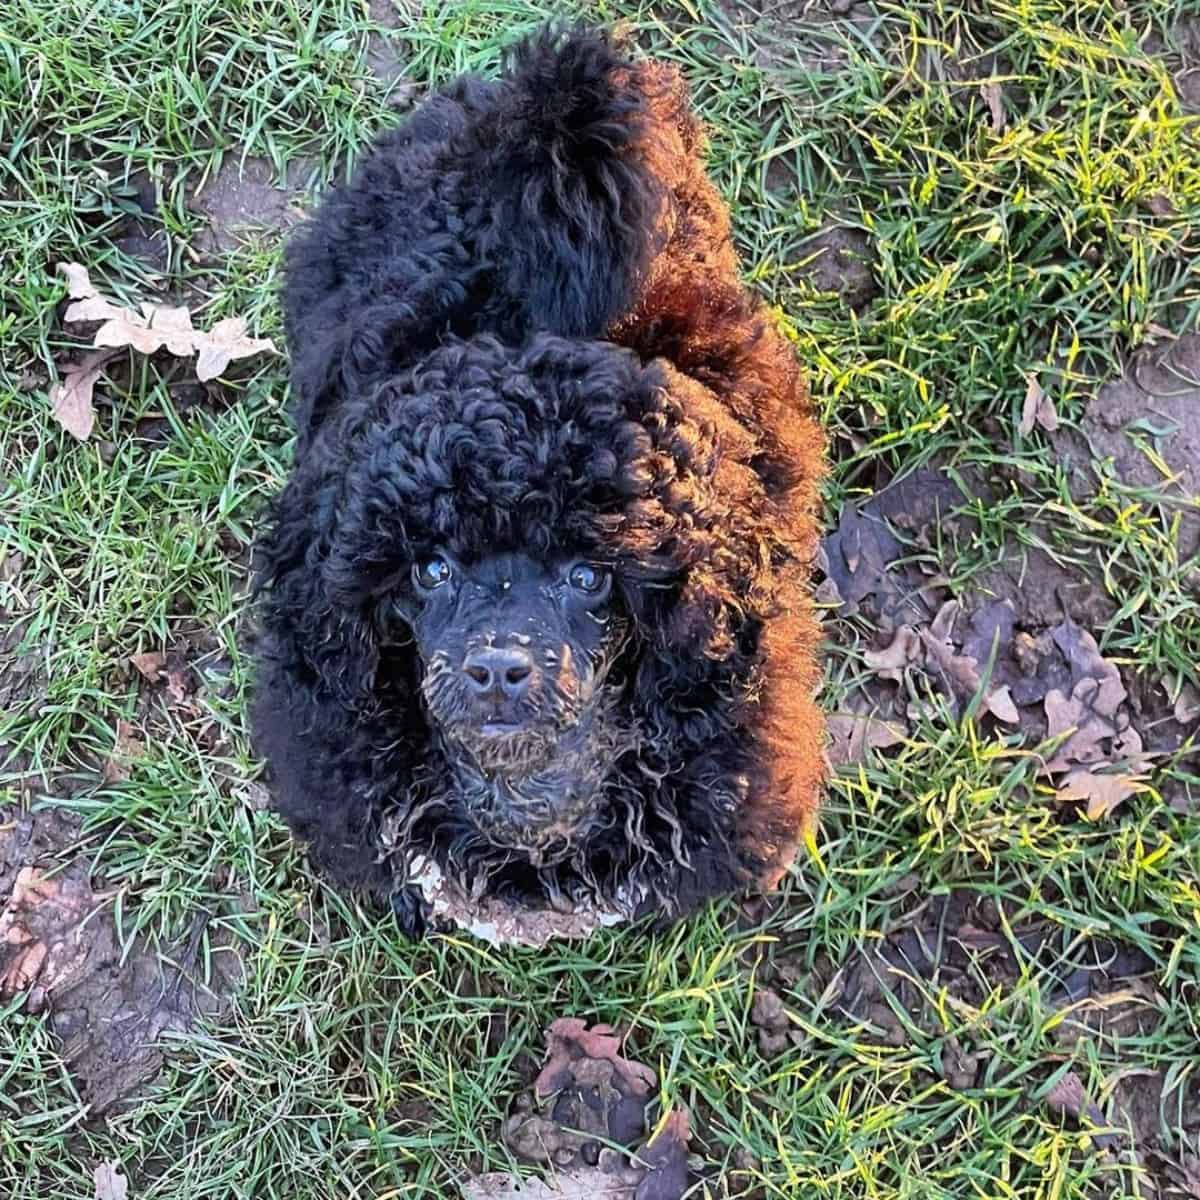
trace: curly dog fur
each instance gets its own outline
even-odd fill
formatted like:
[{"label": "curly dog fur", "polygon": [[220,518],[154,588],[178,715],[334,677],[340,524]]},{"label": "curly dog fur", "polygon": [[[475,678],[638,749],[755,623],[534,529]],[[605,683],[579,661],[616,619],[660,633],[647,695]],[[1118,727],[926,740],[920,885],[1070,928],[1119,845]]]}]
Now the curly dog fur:
[{"label": "curly dog fur", "polygon": [[[702,168],[702,134],[674,68],[628,60],[604,34],[578,30],[540,35],[519,47],[501,80],[458,79],[377,143],[348,183],[333,191],[287,251],[285,301],[297,439],[296,464],[262,539],[263,635],[255,729],[273,768],[278,807],[333,881],[393,902],[413,933],[421,926],[407,874],[417,853],[474,896],[484,891],[536,908],[592,903],[627,914],[674,918],[714,895],[778,882],[815,814],[823,772],[823,724],[815,702],[818,632],[807,590],[825,445],[792,351],[769,315],[739,282],[726,211]],[[604,689],[615,734],[589,763],[585,822],[572,824],[548,853],[493,838],[471,811],[458,750],[430,718],[428,669],[413,635],[413,564],[433,561],[431,585],[442,579],[439,555],[470,565],[505,554],[536,564],[573,560],[602,564],[613,585]]]}]

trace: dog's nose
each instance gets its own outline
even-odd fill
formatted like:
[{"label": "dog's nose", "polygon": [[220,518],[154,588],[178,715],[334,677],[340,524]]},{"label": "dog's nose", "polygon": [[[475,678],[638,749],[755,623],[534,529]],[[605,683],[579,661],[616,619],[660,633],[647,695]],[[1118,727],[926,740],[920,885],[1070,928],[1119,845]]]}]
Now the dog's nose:
[{"label": "dog's nose", "polygon": [[472,652],[464,660],[463,670],[475,692],[480,695],[497,694],[512,699],[519,699],[527,690],[534,672],[534,662],[529,653],[518,647],[480,649]]}]

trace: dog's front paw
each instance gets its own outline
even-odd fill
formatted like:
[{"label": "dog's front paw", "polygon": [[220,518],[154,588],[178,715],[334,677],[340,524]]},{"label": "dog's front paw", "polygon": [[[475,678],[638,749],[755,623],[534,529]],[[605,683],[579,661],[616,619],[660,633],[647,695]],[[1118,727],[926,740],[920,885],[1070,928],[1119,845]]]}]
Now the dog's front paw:
[{"label": "dog's front paw", "polygon": [[432,909],[419,889],[414,887],[403,887],[392,893],[390,900],[390,906],[399,928],[405,937],[413,941],[421,940],[427,933],[436,931],[436,926],[432,919]]}]

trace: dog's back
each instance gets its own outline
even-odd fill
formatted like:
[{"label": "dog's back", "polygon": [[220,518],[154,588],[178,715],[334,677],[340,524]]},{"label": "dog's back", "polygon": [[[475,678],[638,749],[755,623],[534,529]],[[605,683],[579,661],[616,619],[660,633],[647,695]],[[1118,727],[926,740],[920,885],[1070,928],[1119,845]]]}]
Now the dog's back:
[{"label": "dog's back", "polygon": [[599,338],[632,306],[653,255],[669,192],[645,153],[648,105],[636,71],[601,33],[581,32],[546,34],[519,47],[510,71],[497,82],[467,77],[426,101],[401,127],[381,138],[350,180],[325,199],[317,216],[287,248],[284,306],[292,355],[295,416],[303,444],[338,401],[411,363],[446,336],[488,332],[517,343],[533,331]]}]

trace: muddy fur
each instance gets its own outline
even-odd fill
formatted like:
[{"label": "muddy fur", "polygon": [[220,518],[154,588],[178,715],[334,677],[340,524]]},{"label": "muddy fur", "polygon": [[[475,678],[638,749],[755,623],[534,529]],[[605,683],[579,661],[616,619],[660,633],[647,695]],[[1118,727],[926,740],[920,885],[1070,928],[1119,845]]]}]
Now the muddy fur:
[{"label": "muddy fur", "polygon": [[[390,900],[416,933],[422,909],[406,895],[406,864],[422,855],[468,893],[496,895],[530,907],[592,905],[672,919],[712,896],[779,880],[815,814],[822,775],[822,721],[815,705],[817,629],[807,593],[824,444],[792,352],[770,316],[739,282],[726,211],[703,171],[701,134],[673,68],[631,61],[601,33],[546,33],[519,48],[501,80],[459,79],[380,140],[349,182],[332,192],[288,250],[285,301],[298,439],[296,465],[260,541],[263,637],[256,714],[257,741],[271,762],[278,807],[321,869],[339,884]],[[528,767],[500,780],[468,733],[450,737],[434,717],[439,672],[456,669],[418,645],[413,566],[442,551],[465,565],[512,553],[546,565],[582,558],[611,570],[613,638],[596,650],[603,677],[545,737],[520,742]],[[554,811],[528,848],[500,831],[515,812],[548,802]]]}]

